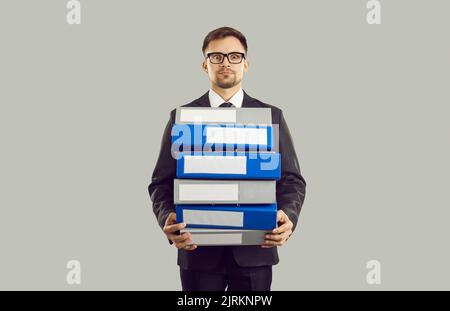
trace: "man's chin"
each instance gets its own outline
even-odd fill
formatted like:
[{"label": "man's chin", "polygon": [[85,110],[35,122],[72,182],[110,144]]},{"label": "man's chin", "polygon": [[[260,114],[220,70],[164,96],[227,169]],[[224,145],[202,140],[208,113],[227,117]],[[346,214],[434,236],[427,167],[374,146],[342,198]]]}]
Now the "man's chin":
[{"label": "man's chin", "polygon": [[228,89],[233,87],[237,85],[238,83],[234,82],[236,81],[225,83],[218,81],[217,81],[216,85],[223,89]]},{"label": "man's chin", "polygon": [[217,84],[220,88],[224,89],[228,89],[233,87],[236,85],[232,84]]}]

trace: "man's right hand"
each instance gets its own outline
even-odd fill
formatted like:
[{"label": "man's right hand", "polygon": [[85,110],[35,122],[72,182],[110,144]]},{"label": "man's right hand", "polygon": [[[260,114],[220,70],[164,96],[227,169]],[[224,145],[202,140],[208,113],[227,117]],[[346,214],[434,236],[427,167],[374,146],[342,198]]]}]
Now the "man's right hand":
[{"label": "man's right hand", "polygon": [[172,212],[167,218],[163,230],[169,240],[173,242],[178,249],[183,249],[192,251],[196,249],[198,245],[192,244],[192,237],[189,232],[185,232],[182,234],[178,231],[182,229],[187,225],[184,223],[176,223],[176,213]]}]

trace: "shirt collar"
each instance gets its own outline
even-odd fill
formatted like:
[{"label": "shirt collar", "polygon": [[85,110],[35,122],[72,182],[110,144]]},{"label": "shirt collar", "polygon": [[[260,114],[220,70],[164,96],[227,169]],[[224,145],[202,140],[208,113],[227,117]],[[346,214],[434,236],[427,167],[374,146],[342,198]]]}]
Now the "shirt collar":
[{"label": "shirt collar", "polygon": [[[215,107],[215,108],[219,107],[219,105],[225,102],[226,102],[221,96],[217,94],[214,90],[210,89],[209,92],[209,99],[211,107]],[[243,107],[242,106],[243,98],[244,96],[242,88],[241,88],[227,101],[231,103],[236,107],[239,108]]]}]

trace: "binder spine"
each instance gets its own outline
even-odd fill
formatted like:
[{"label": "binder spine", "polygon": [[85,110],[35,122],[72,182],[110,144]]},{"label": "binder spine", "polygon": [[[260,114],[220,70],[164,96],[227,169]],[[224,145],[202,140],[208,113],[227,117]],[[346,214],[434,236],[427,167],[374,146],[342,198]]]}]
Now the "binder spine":
[{"label": "binder spine", "polygon": [[192,243],[201,246],[208,246],[231,245],[262,245],[264,242],[266,234],[270,234],[272,232],[269,230],[254,230],[232,229],[217,229],[189,228],[185,228],[179,231],[182,233],[187,232],[191,233],[192,239]]},{"label": "binder spine", "polygon": [[231,229],[260,230],[271,230],[276,228],[276,220],[277,204],[267,204],[265,205],[242,206],[238,205],[210,206],[200,205],[176,205],[177,222],[186,222],[186,228],[202,228]]},{"label": "binder spine", "polygon": [[210,154],[192,155],[188,153],[181,153],[177,160],[177,177],[187,179],[268,179],[279,180],[281,176],[281,165],[279,153],[257,153],[253,154],[247,153],[244,155],[235,154],[229,155],[218,155]]},{"label": "binder spine", "polygon": [[276,202],[276,182],[273,180],[210,180],[178,179],[174,179],[174,203],[177,204],[270,204]]}]

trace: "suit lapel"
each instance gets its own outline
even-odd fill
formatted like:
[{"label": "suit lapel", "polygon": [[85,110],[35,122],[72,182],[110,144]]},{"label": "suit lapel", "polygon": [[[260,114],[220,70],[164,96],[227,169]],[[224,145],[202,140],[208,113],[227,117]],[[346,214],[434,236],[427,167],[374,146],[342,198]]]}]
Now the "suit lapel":
[{"label": "suit lapel", "polygon": [[242,106],[243,108],[254,107],[259,107],[259,106],[255,100],[244,91],[244,96]]},{"label": "suit lapel", "polygon": [[209,91],[206,92],[206,93],[199,98],[194,102],[197,106],[202,107],[211,107],[209,99]]}]

